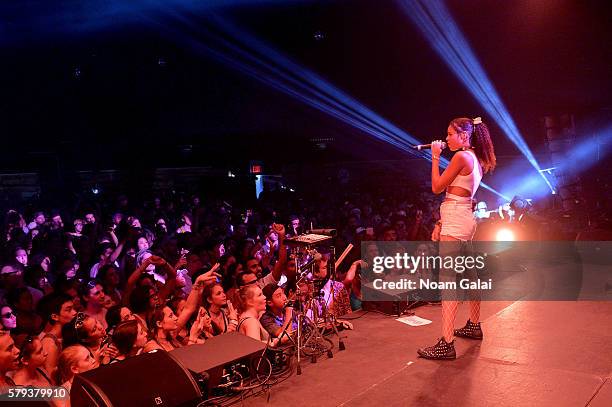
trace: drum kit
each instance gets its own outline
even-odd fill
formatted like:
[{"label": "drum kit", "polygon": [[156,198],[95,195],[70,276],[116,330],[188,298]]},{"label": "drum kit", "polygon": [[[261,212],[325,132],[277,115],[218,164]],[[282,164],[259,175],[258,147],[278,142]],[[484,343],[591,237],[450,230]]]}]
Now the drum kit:
[{"label": "drum kit", "polygon": [[[331,244],[332,240],[330,236],[309,233],[287,239],[286,242],[290,249],[290,255],[296,266],[296,283],[294,291],[288,296],[287,306],[293,308],[293,317],[298,327],[291,334],[285,330],[279,337],[286,337],[297,358],[297,375],[301,374],[301,357],[309,357],[312,363],[316,363],[318,357],[326,353],[329,358],[333,358],[333,343],[326,335],[333,334],[338,337],[339,345],[339,350],[344,350],[345,346],[338,332],[336,317],[330,309],[333,305],[334,299],[334,291],[330,286],[335,276],[335,269],[334,265],[335,249]],[[319,267],[327,267],[327,272],[320,273]],[[329,254],[324,255],[319,251],[324,251]],[[328,255],[330,260],[325,261]]]}]

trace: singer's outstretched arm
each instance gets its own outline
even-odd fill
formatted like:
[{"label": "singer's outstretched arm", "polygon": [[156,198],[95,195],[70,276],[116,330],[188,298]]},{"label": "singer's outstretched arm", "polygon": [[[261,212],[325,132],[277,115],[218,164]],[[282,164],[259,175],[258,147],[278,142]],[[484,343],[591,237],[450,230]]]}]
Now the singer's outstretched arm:
[{"label": "singer's outstretched arm", "polygon": [[432,192],[436,194],[442,193],[461,171],[462,169],[466,168],[470,169],[473,165],[473,161],[467,152],[461,151],[457,151],[451,160],[449,165],[441,175],[439,171],[439,158],[432,158],[432,170],[431,174],[432,188]]}]

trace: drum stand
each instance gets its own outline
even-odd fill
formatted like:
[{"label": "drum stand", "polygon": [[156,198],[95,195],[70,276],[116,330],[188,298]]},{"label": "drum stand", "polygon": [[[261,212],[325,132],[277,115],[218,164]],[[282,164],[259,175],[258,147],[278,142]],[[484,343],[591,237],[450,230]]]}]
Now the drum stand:
[{"label": "drum stand", "polygon": [[[345,350],[345,346],[337,328],[337,318],[328,310],[328,304],[324,298],[323,287],[316,287],[317,292],[308,298],[303,302],[298,300],[299,306],[295,308],[295,318],[297,322],[297,328],[296,337],[294,338],[286,332],[291,323],[285,329],[279,336],[279,338],[286,336],[296,350],[297,364],[297,375],[301,375],[301,358],[302,354],[311,357],[311,363],[316,363],[318,357],[327,352],[328,358],[333,358],[333,342],[329,339],[325,337],[325,330],[329,325],[338,339],[338,345],[339,351]],[[296,289],[295,296],[299,299],[310,293],[303,293],[300,287],[300,283],[304,282],[310,270],[300,270],[299,262],[296,261],[297,274],[299,278],[296,283]],[[335,297],[335,291],[332,285],[329,299],[334,303]],[[333,262],[330,262],[333,271],[328,274],[334,277]],[[332,246],[332,259],[334,256],[334,249]]]}]

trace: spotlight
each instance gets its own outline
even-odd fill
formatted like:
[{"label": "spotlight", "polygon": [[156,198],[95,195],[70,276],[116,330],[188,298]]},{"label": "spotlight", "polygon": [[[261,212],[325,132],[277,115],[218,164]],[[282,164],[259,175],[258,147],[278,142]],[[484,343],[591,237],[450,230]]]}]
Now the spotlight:
[{"label": "spotlight", "polygon": [[99,187],[96,186],[91,189],[92,194],[97,195],[101,192],[100,191]]},{"label": "spotlight", "polygon": [[515,236],[513,232],[510,230],[505,228],[499,230],[496,235],[496,240],[499,241],[515,241]]},{"label": "spotlight", "polygon": [[232,170],[228,171],[228,177],[230,178],[234,178],[237,176],[231,171]]}]

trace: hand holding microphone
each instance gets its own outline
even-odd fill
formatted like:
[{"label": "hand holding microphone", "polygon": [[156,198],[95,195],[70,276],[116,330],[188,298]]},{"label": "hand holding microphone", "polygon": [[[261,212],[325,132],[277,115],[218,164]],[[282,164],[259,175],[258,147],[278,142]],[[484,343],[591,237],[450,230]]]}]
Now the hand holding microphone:
[{"label": "hand holding microphone", "polygon": [[429,144],[416,145],[412,146],[412,148],[420,151],[423,150],[428,149],[432,149],[432,155],[435,151],[436,146],[440,146],[440,150],[436,152],[438,156],[442,149],[444,149],[447,147],[446,143],[440,140],[437,140]]},{"label": "hand holding microphone", "polygon": [[431,148],[432,158],[440,158],[441,151],[446,147],[446,143],[440,140],[436,140],[431,143],[430,148]]}]

